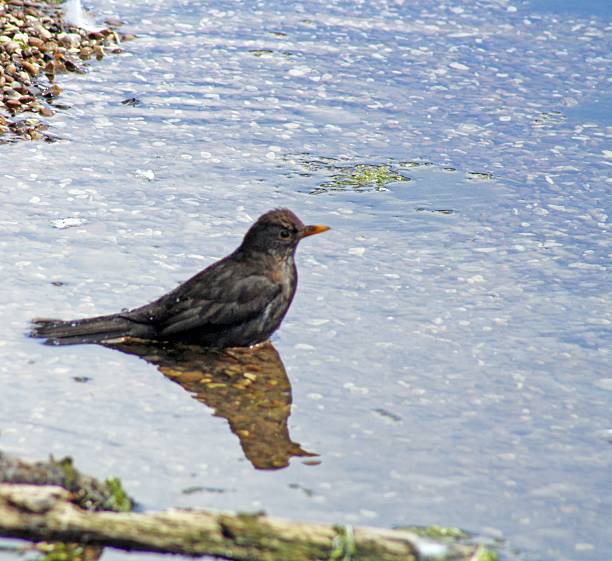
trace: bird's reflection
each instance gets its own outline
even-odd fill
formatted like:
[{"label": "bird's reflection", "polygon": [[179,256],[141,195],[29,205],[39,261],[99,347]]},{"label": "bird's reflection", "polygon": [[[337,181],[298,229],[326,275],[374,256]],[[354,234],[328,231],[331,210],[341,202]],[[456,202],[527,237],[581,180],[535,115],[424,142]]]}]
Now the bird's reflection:
[{"label": "bird's reflection", "polygon": [[269,342],[250,348],[212,349],[182,344],[146,344],[128,341],[107,345],[129,354],[137,355],[155,366],[166,376],[192,394],[199,401],[212,408],[215,415],[227,419],[232,431],[239,438],[244,454],[255,468],[267,470],[287,467],[292,456],[317,456],[302,449],[299,444],[291,440],[287,424],[292,402],[291,386],[281,359],[273,345]]}]

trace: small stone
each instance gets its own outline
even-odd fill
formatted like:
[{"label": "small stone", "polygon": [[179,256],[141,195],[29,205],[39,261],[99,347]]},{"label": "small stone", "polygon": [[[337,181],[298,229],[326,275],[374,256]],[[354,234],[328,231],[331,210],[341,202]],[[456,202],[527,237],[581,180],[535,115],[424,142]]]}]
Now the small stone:
[{"label": "small stone", "polygon": [[67,48],[70,48],[74,46],[78,46],[81,41],[81,36],[75,33],[61,33],[56,36],[61,45]]},{"label": "small stone", "polygon": [[65,69],[71,72],[79,72],[80,68],[74,63],[70,60],[66,59],[64,65]]},{"label": "small stone", "polygon": [[9,41],[5,43],[4,44],[4,49],[7,53],[12,54],[17,52],[21,50],[20,46],[17,42],[13,41]]},{"label": "small stone", "polygon": [[135,107],[141,104],[140,100],[134,97],[133,97],[122,100],[121,103],[122,105],[126,105],[128,106]]},{"label": "small stone", "polygon": [[52,33],[45,28],[41,26],[39,26],[36,30],[36,31],[38,35],[42,40],[47,41],[51,39],[52,35]]},{"label": "small stone", "polygon": [[32,130],[28,130],[27,133],[30,139],[33,140],[39,140],[43,138],[43,135],[39,132],[37,130],[31,129]]},{"label": "small stone", "polygon": [[13,41],[17,42],[18,43],[26,43],[27,45],[28,39],[28,35],[25,33],[15,33],[13,36]]},{"label": "small stone", "polygon": [[50,117],[54,115],[54,111],[52,109],[43,106],[43,107],[40,108],[39,113],[42,116],[46,117]]}]

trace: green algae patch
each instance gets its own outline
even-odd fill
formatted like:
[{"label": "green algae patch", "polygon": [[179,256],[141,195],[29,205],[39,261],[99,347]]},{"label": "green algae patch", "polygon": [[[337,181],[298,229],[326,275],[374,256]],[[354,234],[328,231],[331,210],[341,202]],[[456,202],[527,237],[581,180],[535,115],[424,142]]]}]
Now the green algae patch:
[{"label": "green algae patch", "polygon": [[119,478],[111,477],[106,479],[105,483],[110,493],[110,495],[104,504],[105,510],[111,510],[117,512],[130,512],[133,508],[133,501],[125,491]]},{"label": "green algae patch", "polygon": [[354,167],[350,174],[343,179],[347,184],[359,186],[368,185],[377,185],[382,186],[393,182],[410,181],[410,178],[392,170],[390,166],[385,165],[373,166],[364,164],[360,164]]},{"label": "green algae patch", "polygon": [[357,191],[381,191],[386,190],[386,186],[393,183],[406,182],[411,181],[411,178],[394,169],[391,165],[385,164],[378,165],[368,164],[358,164],[354,166],[336,167],[331,180],[321,183],[311,194],[316,194],[333,191],[341,191],[351,189]]},{"label": "green algae patch", "polygon": [[466,532],[458,528],[452,527],[447,527],[436,525],[429,526],[415,526],[403,527],[401,528],[409,531],[421,537],[428,538],[438,541],[452,542],[466,539],[470,536]]},{"label": "green algae patch", "polygon": [[492,181],[494,178],[493,174],[489,172],[468,171],[465,175],[468,180],[475,181]]},{"label": "green algae patch", "polygon": [[220,532],[230,544],[227,548],[228,553],[233,550],[232,545],[239,547],[241,551],[246,553],[245,559],[256,558],[263,548],[273,554],[272,558],[288,561],[302,561],[318,559],[326,559],[329,552],[329,547],[320,543],[313,543],[295,538],[289,539],[279,534],[275,534],[274,530],[267,524],[261,514],[248,514],[242,513],[235,517],[222,515],[217,518]]},{"label": "green algae patch", "polygon": [[338,561],[415,561],[418,557],[416,550],[408,548],[408,546],[398,547],[396,551],[391,550],[375,540],[363,536],[359,539],[354,534],[351,526],[333,526],[333,533],[317,529],[323,533],[314,537],[317,532],[307,527],[302,528],[289,525],[280,531],[278,526],[270,526],[261,513],[232,516],[221,515],[217,517],[220,532],[226,541],[226,555],[235,550],[239,546],[241,554],[246,559],[255,558],[262,559],[261,552],[266,551],[269,559],[281,559],[285,561],[312,561],[317,560]]},{"label": "green algae patch", "polygon": [[425,160],[411,160],[407,161],[401,161],[397,163],[398,167],[403,169],[426,168],[432,167],[435,165],[433,162]]},{"label": "green algae patch", "polygon": [[473,557],[473,561],[498,561],[499,557],[496,552],[484,546],[480,546],[477,551]]},{"label": "green algae patch", "polygon": [[438,543],[445,544],[451,546],[454,544],[474,545],[475,549],[469,561],[499,561],[499,555],[495,549],[482,544],[476,546],[479,540],[474,538],[474,535],[459,528],[455,527],[448,527],[435,525],[429,526],[411,526],[396,528],[409,531],[420,537],[432,540]]},{"label": "green algae patch", "polygon": [[273,50],[269,49],[252,49],[248,51],[252,56],[258,57],[271,56],[274,52]]},{"label": "green algae patch", "polygon": [[64,477],[63,486],[68,489],[72,490],[77,483],[78,472],[76,470],[73,463],[73,459],[68,456],[56,461],[52,456],[49,463],[51,465],[55,464],[63,473]]},{"label": "green algae patch", "polygon": [[417,207],[416,210],[418,212],[424,212],[436,214],[450,215],[456,213],[456,211],[452,209],[433,208],[421,207]]},{"label": "green algae patch", "polygon": [[0,452],[0,483],[48,485],[54,485],[62,487],[73,494],[73,502],[83,509],[93,511],[105,510],[119,512],[131,511],[133,507],[133,502],[123,488],[119,479],[115,478],[110,478],[103,482],[83,474],[75,468],[71,457],[67,457],[57,460],[52,457],[46,462],[28,463]]},{"label": "green algae patch", "polygon": [[61,486],[75,493],[77,503],[83,508],[90,510],[105,510],[119,512],[130,512],[133,507],[133,502],[123,488],[119,478],[111,477],[104,482],[100,482],[94,479],[82,475],[74,468],[72,457],[66,457],[57,461],[51,457],[49,465],[56,465],[63,472],[64,476]]},{"label": "green algae patch", "polygon": [[[319,194],[348,191],[361,192],[373,191],[386,192],[393,184],[397,190],[413,180],[421,173],[429,171],[436,173],[453,174],[457,172],[457,168],[446,163],[438,163],[423,159],[406,160],[402,159],[390,158],[377,162],[355,162],[347,156],[342,155],[333,157],[317,155],[309,152],[284,154],[283,159],[291,165],[302,168],[298,171],[286,173],[287,178],[297,175],[303,177],[315,177],[323,175],[320,182],[308,190],[309,194]],[[485,171],[468,171],[463,174],[471,181],[490,181],[494,179],[493,174]],[[435,209],[430,211],[441,214],[453,214],[453,209]],[[427,211],[426,207],[420,207],[417,211]]]},{"label": "green algae patch", "polygon": [[333,527],[337,534],[332,543],[332,550],[330,554],[329,561],[352,561],[356,552],[356,549],[352,527],[347,525],[348,526],[339,526]]},{"label": "green algae patch", "polygon": [[94,546],[86,546],[78,544],[68,543],[52,543],[43,542],[36,544],[35,548],[41,555],[33,560],[35,561],[94,561],[99,558],[101,549]]}]

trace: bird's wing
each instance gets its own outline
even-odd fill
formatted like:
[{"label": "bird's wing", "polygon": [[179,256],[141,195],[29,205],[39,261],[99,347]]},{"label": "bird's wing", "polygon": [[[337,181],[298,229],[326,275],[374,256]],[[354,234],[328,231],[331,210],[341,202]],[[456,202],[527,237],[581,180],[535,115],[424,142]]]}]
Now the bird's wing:
[{"label": "bird's wing", "polygon": [[196,287],[192,295],[188,295],[181,303],[180,307],[173,308],[172,312],[159,326],[161,335],[170,335],[201,328],[227,326],[238,324],[253,318],[260,314],[281,291],[281,287],[264,276],[249,276],[232,283],[231,286],[208,287],[203,291]]},{"label": "bird's wing", "polygon": [[205,270],[155,302],[128,313],[133,319],[155,324],[159,335],[164,336],[172,335],[197,329],[214,329],[218,327],[238,324],[253,318],[259,314],[281,293],[281,286],[263,275],[254,272],[237,280],[231,277],[232,267],[219,266]]}]

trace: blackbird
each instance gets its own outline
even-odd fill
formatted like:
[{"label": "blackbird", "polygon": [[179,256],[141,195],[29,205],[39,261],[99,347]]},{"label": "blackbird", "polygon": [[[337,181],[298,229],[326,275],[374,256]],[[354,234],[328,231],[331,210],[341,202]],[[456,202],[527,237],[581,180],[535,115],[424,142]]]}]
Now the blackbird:
[{"label": "blackbird", "polygon": [[280,325],[293,299],[297,285],[297,272],[293,256],[301,238],[326,231],[330,228],[322,225],[306,225],[289,209],[275,209],[264,214],[249,228],[241,244],[233,253],[209,266],[170,292],[149,304],[127,311],[109,315],[70,321],[43,319],[34,319],[31,336],[45,338],[53,344],[103,343],[128,338],[185,342],[210,347],[246,347],[265,341]]}]

